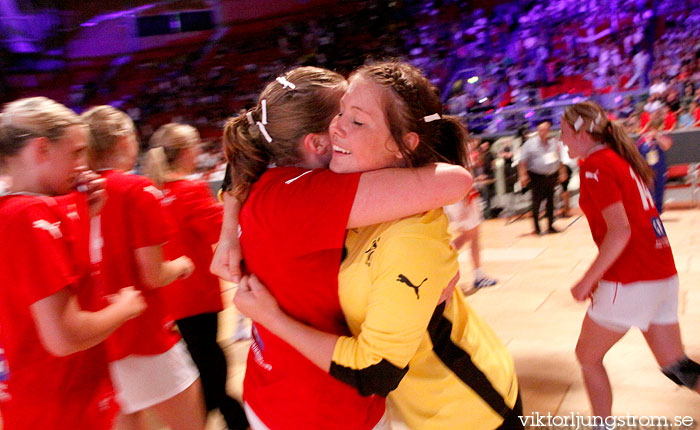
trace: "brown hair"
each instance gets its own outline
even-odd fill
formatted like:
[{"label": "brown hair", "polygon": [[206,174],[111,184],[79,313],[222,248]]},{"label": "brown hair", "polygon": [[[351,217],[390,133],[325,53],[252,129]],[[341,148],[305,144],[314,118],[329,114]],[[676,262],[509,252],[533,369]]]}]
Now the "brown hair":
[{"label": "brown hair", "polygon": [[122,111],[107,105],[93,107],[81,114],[81,118],[89,125],[88,153],[91,166],[95,162],[96,162],[111,154],[117,141],[120,137],[135,133],[135,127],[133,122],[129,116]]},{"label": "brown hair", "polygon": [[[359,76],[371,80],[384,90],[383,98],[384,110],[391,134],[408,167],[419,167],[431,162],[442,161],[465,166],[469,164],[467,142],[470,138],[467,130],[457,116],[443,115],[443,107],[438,90],[423,74],[419,69],[407,63],[394,61],[364,65],[352,74],[351,79]],[[404,143],[404,136],[410,132],[415,132],[420,139],[416,149],[411,149]],[[427,122],[425,118],[437,113],[441,118]]]},{"label": "brown hair", "polygon": [[[224,128],[223,140],[227,157],[232,169],[232,190],[237,199],[242,202],[246,199],[251,186],[262,174],[270,163],[281,166],[294,164],[301,161],[300,140],[309,133],[326,133],[332,119],[336,115],[339,108],[339,102],[347,87],[347,82],[341,75],[325,69],[314,67],[299,67],[284,74],[283,78],[294,85],[294,89],[277,81],[269,82],[260,95],[258,103],[245,114],[229,119]],[[264,119],[268,121],[263,127],[271,139],[269,143],[257,122],[262,124]],[[266,105],[266,118],[263,118],[263,100]]]},{"label": "brown hair", "polygon": [[182,151],[187,148],[196,145],[200,142],[200,136],[197,130],[193,127],[188,125],[176,123],[170,123],[162,126],[154,133],[150,140],[151,149],[147,153],[144,173],[159,187],[169,180],[172,175],[173,168]]},{"label": "brown hair", "polygon": [[[622,125],[617,121],[609,120],[607,114],[600,105],[592,101],[586,101],[567,107],[562,117],[562,121],[566,121],[576,133],[587,132],[595,141],[599,141],[609,147],[629,163],[632,168],[646,184],[651,184],[653,177],[653,172]],[[578,131],[573,127],[580,116],[583,122]]]},{"label": "brown hair", "polygon": [[67,128],[73,125],[79,125],[83,124],[78,115],[63,105],[45,97],[34,97],[16,100],[6,105],[0,115],[0,158],[13,156],[20,152],[31,138],[44,137],[52,141],[56,141],[63,137]]}]

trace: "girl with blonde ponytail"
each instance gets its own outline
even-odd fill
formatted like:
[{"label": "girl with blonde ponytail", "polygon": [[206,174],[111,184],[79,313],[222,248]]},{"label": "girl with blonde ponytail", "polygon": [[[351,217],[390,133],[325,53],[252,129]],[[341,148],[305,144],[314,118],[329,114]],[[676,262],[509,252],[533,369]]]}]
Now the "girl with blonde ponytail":
[{"label": "girl with blonde ponytail", "polygon": [[191,276],[163,287],[163,296],[169,314],[173,317],[193,359],[200,373],[205,403],[208,411],[219,409],[229,430],[243,430],[249,428],[242,406],[226,392],[227,364],[225,355],[217,341],[218,329],[218,312],[223,310],[219,279],[208,271],[213,256],[212,247],[217,241],[221,229],[223,209],[213,196],[206,182],[187,179],[195,170],[200,143],[199,134],[195,128],[183,124],[172,123],[161,126],[151,137],[145,172],[164,193],[163,205],[166,213],[174,223],[173,237],[163,248],[165,259],[174,259],[184,254],[194,262],[194,271]]},{"label": "girl with blonde ponytail", "polygon": [[576,301],[592,300],[583,323],[576,350],[594,416],[610,417],[612,408],[612,390],[603,362],[604,355],[632,327],[639,327],[665,375],[675,382],[697,391],[700,365],[687,357],[683,350],[678,322],[678,294],[679,282],[670,244],[647,184],[652,180],[652,172],[619,122],[609,120],[606,112],[596,103],[588,101],[567,107],[561,121],[561,137],[572,157],[579,157],[583,160],[580,170],[580,206],[586,216],[599,252],[580,280],[570,289]]},{"label": "girl with blonde ponytail", "polygon": [[[148,410],[157,415],[173,430],[203,430],[206,418],[198,372],[185,345],[172,329],[172,319],[165,306],[161,288],[192,274],[194,267],[191,259],[181,254],[171,259],[163,256],[163,247],[171,238],[170,223],[162,205],[162,192],[148,178],[128,173],[134,166],[140,149],[133,123],[126,113],[109,106],[96,106],[83,113],[81,118],[88,125],[90,166],[105,179],[107,202],[95,226],[93,242],[94,258],[102,261],[101,275],[106,296],[126,285],[132,285],[143,294],[148,306],[144,313],[112,334],[107,341],[111,374],[121,408],[117,429],[123,430],[139,430],[143,428],[144,411]],[[159,178],[163,179],[179,172],[165,170]]]}]

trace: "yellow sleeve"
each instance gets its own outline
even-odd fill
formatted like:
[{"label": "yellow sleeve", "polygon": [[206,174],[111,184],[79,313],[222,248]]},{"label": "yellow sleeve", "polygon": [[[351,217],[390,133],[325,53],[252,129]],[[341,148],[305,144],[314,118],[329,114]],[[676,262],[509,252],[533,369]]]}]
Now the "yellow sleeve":
[{"label": "yellow sleeve", "polygon": [[449,244],[423,235],[391,237],[377,252],[370,270],[372,284],[368,286],[356,286],[370,288],[366,315],[357,337],[341,337],[335,345],[330,371],[331,375],[357,388],[361,395],[379,394],[385,396],[396,388],[408,369],[408,364],[425,338],[428,326],[442,291],[457,272],[458,266],[456,255]]}]

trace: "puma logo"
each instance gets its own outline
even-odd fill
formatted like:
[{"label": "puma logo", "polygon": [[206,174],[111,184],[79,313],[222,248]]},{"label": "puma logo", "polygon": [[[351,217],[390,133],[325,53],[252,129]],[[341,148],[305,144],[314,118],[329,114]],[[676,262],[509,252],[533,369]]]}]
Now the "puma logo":
[{"label": "puma logo", "polygon": [[594,172],[585,172],[585,178],[588,179],[595,179],[597,183],[598,181],[599,183],[598,175],[599,171],[598,169]]},{"label": "puma logo", "polygon": [[33,225],[34,228],[41,229],[47,231],[54,239],[58,239],[62,237],[61,231],[59,227],[60,225],[60,221],[54,223],[50,223],[47,221],[42,219],[34,222]]},{"label": "puma logo", "polygon": [[377,248],[377,243],[380,239],[379,237],[372,242],[372,244],[369,249],[365,251],[365,254],[367,254],[367,258],[366,263],[367,266],[370,266],[371,262],[371,259],[374,252]]},{"label": "puma logo", "polygon": [[416,294],[418,300],[419,298],[419,289],[428,278],[426,278],[418,285],[417,286],[412,283],[407,277],[402,274],[399,274],[397,280],[397,281],[405,284],[409,287],[414,289],[414,290]]},{"label": "puma logo", "polygon": [[164,197],[163,193],[159,189],[152,185],[150,185],[143,188],[143,191],[152,194],[156,199],[160,200]]}]

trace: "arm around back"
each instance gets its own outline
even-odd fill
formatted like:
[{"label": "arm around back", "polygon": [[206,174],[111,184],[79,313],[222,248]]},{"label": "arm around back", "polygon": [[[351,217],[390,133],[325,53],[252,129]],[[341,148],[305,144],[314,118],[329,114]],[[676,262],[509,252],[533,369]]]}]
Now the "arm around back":
[{"label": "arm around back", "polygon": [[361,227],[402,218],[454,203],[464,197],[473,185],[473,176],[464,167],[443,163],[437,163],[415,169],[403,168],[391,168],[362,173],[348,222],[347,228]]}]

